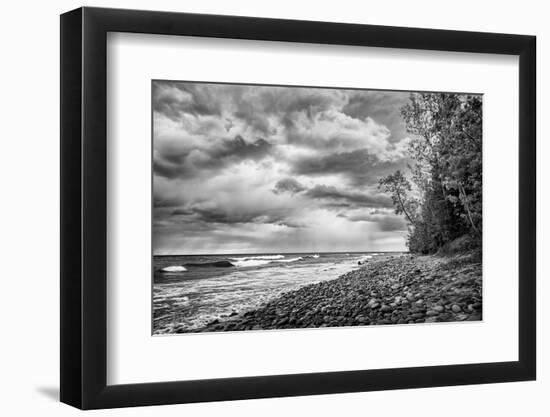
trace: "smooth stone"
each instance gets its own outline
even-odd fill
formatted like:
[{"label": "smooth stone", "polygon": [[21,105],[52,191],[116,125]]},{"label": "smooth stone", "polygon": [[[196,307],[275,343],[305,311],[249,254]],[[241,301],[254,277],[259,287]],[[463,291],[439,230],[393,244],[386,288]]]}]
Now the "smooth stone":
[{"label": "smooth stone", "polygon": [[445,309],[444,307],[440,305],[437,305],[433,307],[433,310],[438,312],[440,313],[444,311]]},{"label": "smooth stone", "polygon": [[392,311],[392,308],[389,306],[384,304],[380,309],[381,313],[382,311],[383,313]]},{"label": "smooth stone", "polygon": [[428,316],[435,316],[439,315],[439,312],[434,310],[429,310],[431,311],[427,311],[426,314]]},{"label": "smooth stone", "polygon": [[451,308],[454,313],[459,313],[463,310],[462,309],[459,305],[455,304]]}]

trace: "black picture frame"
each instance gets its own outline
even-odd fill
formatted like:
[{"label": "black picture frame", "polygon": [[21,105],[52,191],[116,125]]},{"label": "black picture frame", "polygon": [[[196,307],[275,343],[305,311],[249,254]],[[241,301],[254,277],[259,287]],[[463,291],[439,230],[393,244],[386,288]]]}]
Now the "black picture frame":
[{"label": "black picture frame", "polygon": [[[61,15],[61,307],[61,401],[82,409],[89,409],[275,397],[533,380],[536,376],[536,122],[536,38],[532,36],[439,30],[225,16],[95,8],[84,7]],[[107,303],[106,245],[107,241],[107,182],[106,41],[108,32],[120,32],[328,44],[514,55],[519,56],[519,325],[519,361],[490,363],[265,376],[107,386]]]}]

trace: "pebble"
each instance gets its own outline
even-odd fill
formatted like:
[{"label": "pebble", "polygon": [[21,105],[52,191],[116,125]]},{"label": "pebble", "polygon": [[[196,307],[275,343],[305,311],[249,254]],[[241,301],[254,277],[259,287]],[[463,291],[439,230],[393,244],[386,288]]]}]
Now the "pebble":
[{"label": "pebble", "polygon": [[350,326],[381,324],[398,324],[427,323],[451,321],[477,321],[482,319],[481,264],[449,262],[448,258],[410,255],[371,261],[368,267],[352,271],[334,280],[308,285],[293,291],[289,291],[253,311],[240,312],[234,311],[224,317],[216,318],[201,329],[189,330],[182,326],[174,326],[171,332],[222,331],[233,330]]}]

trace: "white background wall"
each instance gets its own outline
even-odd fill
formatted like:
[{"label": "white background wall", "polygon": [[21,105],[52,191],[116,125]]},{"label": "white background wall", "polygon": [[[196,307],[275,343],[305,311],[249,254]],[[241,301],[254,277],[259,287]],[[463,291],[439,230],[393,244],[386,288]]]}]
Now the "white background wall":
[{"label": "white background wall", "polygon": [[[79,1],[64,0],[53,2],[26,1],[3,3],[1,19],[0,107],[1,121],[0,174],[2,202],[0,206],[0,274],[3,285],[0,289],[0,315],[2,340],[0,344],[0,409],[4,415],[75,415],[78,411],[57,402],[58,389],[59,221],[59,143],[59,14],[82,5]],[[364,2],[341,0],[334,2],[283,0],[264,2],[249,0],[204,0],[192,2],[158,0],[88,1],[86,5],[205,13],[226,14],[452,29],[533,34],[538,36],[538,152],[539,270],[538,381],[534,382],[291,398],[99,411],[93,415],[172,415],[215,416],[343,415],[478,416],[548,415],[550,408],[548,400],[550,369],[548,354],[550,347],[549,304],[543,305],[550,288],[548,280],[550,265],[543,263],[550,249],[550,221],[540,214],[550,208],[548,185],[550,178],[550,167],[542,164],[550,155],[550,146],[542,140],[550,131],[542,116],[549,111],[550,84],[542,75],[549,72],[550,47],[550,28],[544,2],[535,0],[486,2],[463,0],[459,2],[394,0],[386,2]],[[445,349],[445,341],[441,340],[441,349]],[[507,196],[503,196],[504,210]]]}]

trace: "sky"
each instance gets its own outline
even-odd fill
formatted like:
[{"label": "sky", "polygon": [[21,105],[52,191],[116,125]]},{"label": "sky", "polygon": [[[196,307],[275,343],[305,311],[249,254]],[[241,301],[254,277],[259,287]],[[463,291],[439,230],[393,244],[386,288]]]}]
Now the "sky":
[{"label": "sky", "polygon": [[152,81],[153,123],[153,253],[158,254],[217,254],[378,251],[404,251],[407,227],[403,217],[395,214],[390,198],[377,188],[379,178],[406,167],[408,137],[399,109],[408,102],[409,92],[197,83],[190,82]]}]

